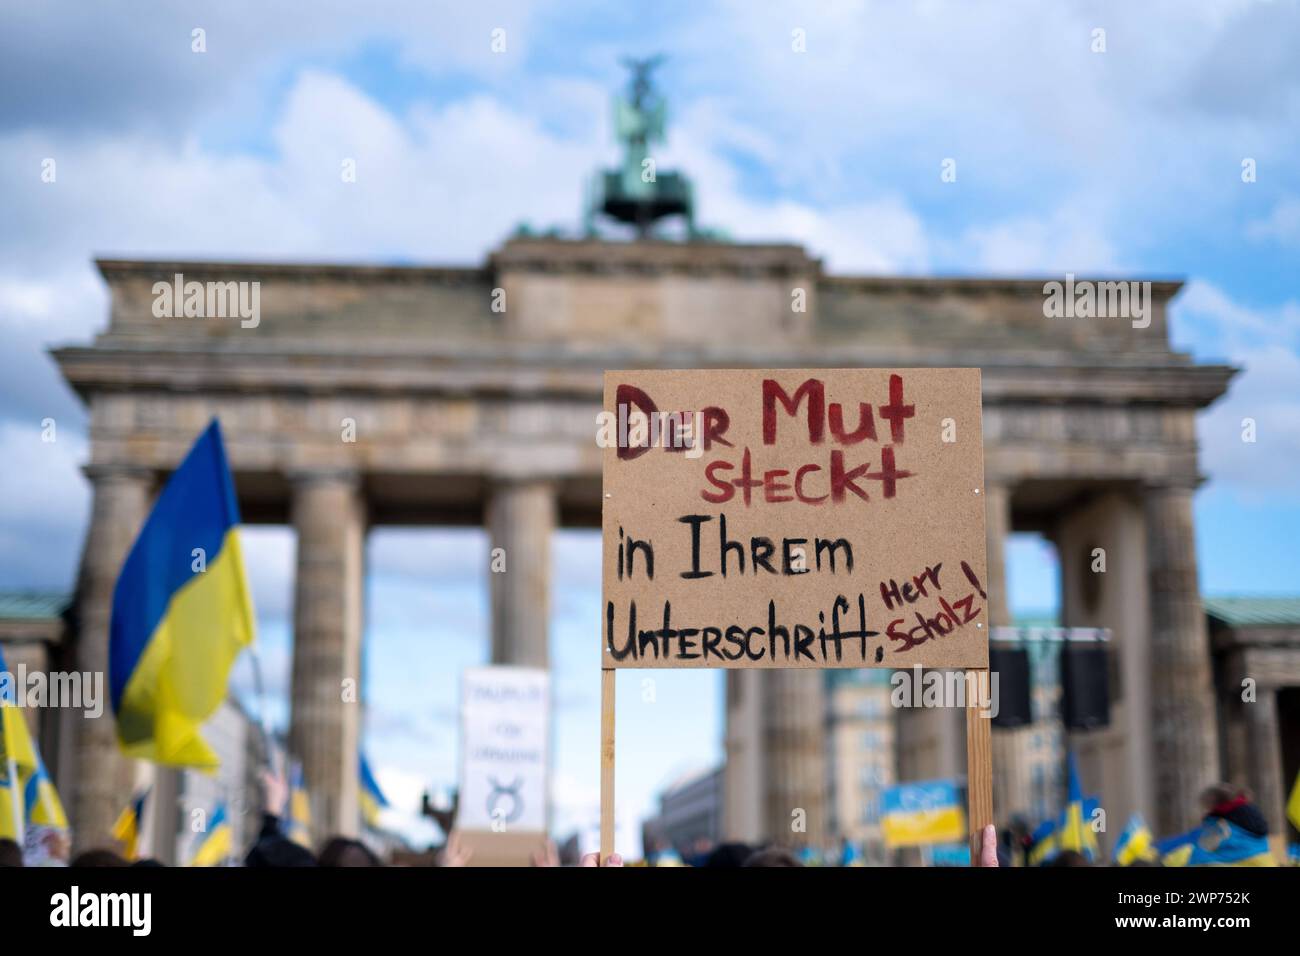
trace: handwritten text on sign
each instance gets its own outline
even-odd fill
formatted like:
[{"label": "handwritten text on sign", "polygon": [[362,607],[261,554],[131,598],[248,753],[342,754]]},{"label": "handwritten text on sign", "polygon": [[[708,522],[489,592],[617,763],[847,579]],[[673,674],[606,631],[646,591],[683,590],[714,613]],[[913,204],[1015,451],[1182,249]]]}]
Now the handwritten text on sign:
[{"label": "handwritten text on sign", "polygon": [[979,369],[901,369],[897,370],[731,370],[606,372],[604,389],[603,654],[605,667],[987,667],[987,611],[980,383]]}]

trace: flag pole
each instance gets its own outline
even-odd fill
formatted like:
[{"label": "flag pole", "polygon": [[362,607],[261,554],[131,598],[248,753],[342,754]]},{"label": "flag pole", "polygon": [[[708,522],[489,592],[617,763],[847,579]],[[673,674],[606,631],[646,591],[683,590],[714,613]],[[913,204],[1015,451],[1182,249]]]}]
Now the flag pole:
[{"label": "flag pole", "polygon": [[23,815],[23,803],[19,787],[19,780],[16,760],[11,747],[6,745],[7,761],[7,772],[10,785],[11,804],[14,823],[15,841],[21,848],[25,849],[25,821]]},{"label": "flag pole", "polygon": [[224,782],[219,785],[221,804],[224,808],[226,816],[225,825],[231,834],[231,840],[230,845],[224,852],[221,860],[217,865],[221,867],[230,867],[232,860],[234,845],[234,819],[232,813],[231,790],[228,782]]},{"label": "flag pole", "polygon": [[255,645],[250,643],[247,649],[250,655],[253,670],[255,694],[257,700],[258,724],[262,738],[268,767],[273,772],[278,772],[273,746],[260,660]]}]

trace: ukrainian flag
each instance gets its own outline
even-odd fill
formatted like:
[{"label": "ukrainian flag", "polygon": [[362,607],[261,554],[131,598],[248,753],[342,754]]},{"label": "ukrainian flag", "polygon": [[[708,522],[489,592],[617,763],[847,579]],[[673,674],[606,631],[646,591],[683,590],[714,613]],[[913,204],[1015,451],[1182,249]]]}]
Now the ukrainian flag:
[{"label": "ukrainian flag", "polygon": [[282,823],[282,829],[288,839],[306,848],[311,849],[310,825],[311,819],[309,798],[305,787],[301,765],[294,762],[290,776],[290,784],[289,803],[287,819]]},{"label": "ukrainian flag", "polygon": [[1056,854],[1059,848],[1057,844],[1057,822],[1049,819],[1040,824],[1031,835],[1031,844],[1027,854],[1027,866],[1039,866],[1051,860]]},{"label": "ukrainian flag", "polygon": [[1187,833],[1158,842],[1156,847],[1162,865],[1173,867],[1196,866],[1277,866],[1266,837],[1251,833],[1222,818],[1206,818],[1201,826]]},{"label": "ukrainian flag", "polygon": [[28,779],[25,788],[25,801],[26,823],[30,826],[38,826],[49,827],[66,831],[69,827],[64,810],[57,792],[47,773],[39,754],[37,754],[37,769]]},{"label": "ukrainian flag", "polygon": [[189,866],[218,866],[223,864],[231,854],[233,843],[233,831],[227,817],[225,803],[219,803],[208,822],[208,828],[189,863]]},{"label": "ukrainian flag", "polygon": [[1154,838],[1143,817],[1135,812],[1131,817],[1118,838],[1114,851],[1114,862],[1120,866],[1128,866],[1137,861],[1154,861],[1158,856],[1154,846]]},{"label": "ukrainian flag", "polygon": [[881,797],[882,805],[881,826],[886,846],[890,848],[948,843],[963,839],[966,835],[966,818],[960,790],[954,782],[946,780],[901,784],[884,790]]},{"label": "ukrainian flag", "polygon": [[137,795],[114,823],[111,834],[123,847],[123,856],[128,860],[135,860],[138,855],[140,833],[142,825],[145,801],[148,794],[147,790]]},{"label": "ukrainian flag", "polygon": [[1074,755],[1072,751],[1068,753],[1068,799],[1061,825],[1058,830],[1056,840],[1058,851],[1072,850],[1080,853],[1089,861],[1095,860],[1099,854],[1096,835],[1085,817],[1085,804]]},{"label": "ukrainian flag", "polygon": [[364,756],[360,756],[359,762],[360,784],[360,801],[363,818],[367,826],[374,827],[378,826],[380,809],[389,807],[389,803],[379,787]]},{"label": "ukrainian flag", "polygon": [[128,755],[171,766],[216,769],[220,760],[198,733],[201,724],[213,713],[226,694],[229,671],[238,652],[253,640],[254,620],[238,537],[239,511],[218,423],[214,418],[168,481],[126,560],[116,584],[110,628],[109,665],[110,694],[122,748]]},{"label": "ukrainian flag", "polygon": [[[24,716],[10,688],[10,693],[0,692],[0,836],[22,843],[25,814],[24,777],[35,774],[40,766],[40,759],[33,745]],[[2,654],[0,656],[0,672],[8,673]],[[11,681],[4,681],[7,688]]]}]

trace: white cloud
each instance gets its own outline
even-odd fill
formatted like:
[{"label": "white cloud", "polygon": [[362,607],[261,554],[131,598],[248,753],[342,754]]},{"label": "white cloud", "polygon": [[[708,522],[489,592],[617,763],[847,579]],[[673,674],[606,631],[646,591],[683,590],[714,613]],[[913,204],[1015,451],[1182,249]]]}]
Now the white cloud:
[{"label": "white cloud", "polygon": [[[1292,299],[1280,306],[1264,309],[1247,307],[1210,283],[1194,280],[1176,301],[1175,327],[1186,321],[1198,329],[1200,336],[1232,364],[1243,367],[1226,396],[1197,419],[1203,468],[1212,478],[1253,499],[1300,499],[1296,475],[1300,475],[1300,389],[1300,302]],[[1255,442],[1243,442],[1245,418],[1255,422]]]},{"label": "white cloud", "polygon": [[261,619],[288,622],[293,606],[293,588],[296,571],[296,536],[291,527],[246,525],[241,528],[240,538],[255,609]]},{"label": "white cloud", "polygon": [[430,788],[422,776],[395,765],[386,763],[377,765],[371,764],[380,789],[388,801],[389,807],[380,809],[380,826],[400,833],[414,849],[441,842],[441,831],[430,818],[422,816],[420,812],[422,795]]},{"label": "white cloud", "polygon": [[[476,262],[521,220],[576,223],[580,213],[582,176],[573,174],[592,165],[593,144],[563,140],[541,128],[534,119],[484,96],[398,117],[337,76],[306,70],[295,79],[275,128],[273,157],[205,153],[192,137],[166,143],[143,135],[83,141],[57,134],[21,134],[0,139],[0,176],[13,184],[11,219],[23,228],[0,243],[12,253],[9,266],[31,280],[88,260],[90,254],[289,258],[417,258]],[[36,174],[38,156],[59,156],[59,179],[43,185]],[[356,159],[356,182],[343,181],[342,160]]]},{"label": "white cloud", "polygon": [[75,567],[68,557],[79,553],[89,513],[89,486],[77,467],[85,459],[87,448],[84,438],[73,429],[54,427],[54,441],[44,441],[45,431],[38,422],[22,423],[0,421],[0,452],[5,462],[0,471],[0,500],[5,518],[0,523],[0,576],[7,587],[72,590]]},{"label": "white cloud", "polygon": [[552,538],[552,562],[553,590],[560,589],[567,591],[573,589],[599,589],[601,578],[601,540],[599,530],[586,530],[563,529]]},{"label": "white cloud", "polygon": [[1271,240],[1286,244],[1300,243],[1300,198],[1288,197],[1278,202],[1267,217],[1249,223],[1246,228],[1247,237],[1254,240]]},{"label": "white cloud", "polygon": [[1022,216],[970,227],[961,238],[959,249],[951,257],[970,263],[971,271],[1003,275],[1028,274],[1032,275],[1057,274],[1069,272],[1098,274],[1112,272],[1118,268],[1117,252],[1108,236],[1102,208],[1091,206],[1085,201],[1073,201],[1061,204],[1047,216]]},{"label": "white cloud", "polygon": [[579,833],[583,852],[593,852],[597,847],[591,844],[590,835],[593,830],[598,834],[599,826],[600,800],[598,775],[576,776],[571,773],[555,771],[551,779],[552,819],[553,834],[562,841],[575,832]]},{"label": "white cloud", "polygon": [[405,579],[407,583],[430,585],[438,584],[470,587],[483,586],[489,571],[488,537],[482,528],[406,528],[384,527],[373,530],[369,536],[367,553],[368,573],[381,575],[391,580]]},{"label": "white cloud", "polygon": [[[495,0],[490,5],[446,1],[372,0],[361,6],[349,0],[315,0],[309,17],[293,7],[252,0],[226,0],[200,9],[153,3],[129,17],[110,7],[57,4],[7,4],[0,7],[0,110],[16,127],[128,128],[160,134],[225,111],[245,122],[259,115],[268,82],[292,60],[338,61],[378,47],[392,54],[401,67],[434,76],[472,76],[484,81],[511,82],[528,62],[534,15],[541,7],[527,0]],[[206,32],[207,52],[196,53],[191,50],[191,30],[200,25]],[[499,55],[491,51],[492,30],[506,29],[507,50]],[[46,69],[50,63],[60,64],[55,74]]]}]

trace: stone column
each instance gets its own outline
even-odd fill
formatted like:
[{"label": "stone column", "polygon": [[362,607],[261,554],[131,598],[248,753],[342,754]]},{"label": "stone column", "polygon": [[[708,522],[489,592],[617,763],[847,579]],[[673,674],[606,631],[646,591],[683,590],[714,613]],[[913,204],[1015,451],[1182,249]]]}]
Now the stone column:
[{"label": "stone column", "polygon": [[78,580],[76,609],[77,621],[76,669],[102,677],[105,700],[101,717],[91,719],[73,711],[70,724],[75,762],[71,793],[66,781],[60,781],[63,799],[70,804],[74,851],[112,846],[111,827],[131,796],[132,762],[122,755],[117,741],[115,721],[109,700],[108,657],[109,630],[114,590],[121,567],[146,517],[154,482],[148,470],[121,466],[90,465],[84,471],[93,484],[92,512]]},{"label": "stone column", "polygon": [[725,841],[755,844],[763,840],[765,827],[763,755],[763,712],[764,672],[757,669],[731,669],[726,671],[726,702],[725,761],[723,776],[722,834]]},{"label": "stone column", "polygon": [[[168,866],[174,866],[178,864],[177,852],[178,835],[181,831],[180,789],[182,770],[149,763],[137,762],[145,770],[137,776],[137,790],[147,787],[149,792],[142,826],[141,845],[149,856]],[[191,836],[186,818],[186,837]]]},{"label": "stone column", "polygon": [[[1006,539],[1012,530],[1011,491],[1004,483],[986,480],[984,488],[986,536],[986,573],[985,590],[988,596],[985,628],[1012,625],[1006,576]],[[991,752],[995,771],[993,777],[993,796],[996,818],[1004,822],[1011,813],[1025,813],[1033,806],[1029,744],[1035,729],[1031,725],[1022,728],[1006,729],[993,728],[991,735]],[[964,738],[964,713],[960,727]]]},{"label": "stone column", "polygon": [[1280,735],[1278,716],[1277,691],[1272,687],[1258,687],[1256,701],[1242,703],[1247,725],[1247,745],[1250,788],[1254,791],[1255,801],[1268,822],[1270,833],[1284,833],[1286,825],[1283,809],[1284,782],[1282,777]]},{"label": "stone column", "polygon": [[985,480],[985,507],[987,574],[988,579],[985,583],[985,590],[988,596],[988,606],[986,627],[1007,626],[1012,624],[1006,578],[1005,542],[1012,529],[1011,502],[1011,490],[1004,484]]},{"label": "stone column", "polygon": [[501,480],[492,487],[486,509],[486,523],[490,540],[491,663],[544,668],[548,667],[548,637],[551,537],[558,521],[554,487],[548,480]]},{"label": "stone column", "polygon": [[[765,835],[781,845],[824,847],[827,835],[828,787],[826,756],[826,707],[823,671],[818,669],[772,669],[764,672],[763,717],[763,764],[765,778],[764,825]],[[796,810],[801,810],[804,832],[795,832]]]},{"label": "stone column", "polygon": [[1188,483],[1150,487],[1145,494],[1151,615],[1152,724],[1155,759],[1156,820],[1152,821],[1156,833],[1176,833],[1191,827],[1200,818],[1199,792],[1218,776],[1215,713],[1209,641],[1199,590],[1192,507],[1193,489]]},{"label": "stone column", "polygon": [[294,633],[289,749],[291,758],[301,760],[312,809],[312,835],[315,842],[335,833],[354,837],[359,829],[359,745],[361,714],[360,685],[364,574],[365,506],[358,475],[346,471],[306,473],[293,478],[291,516],[297,535],[297,569],[295,586]]}]

